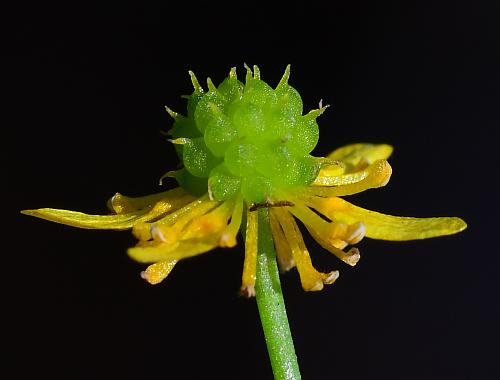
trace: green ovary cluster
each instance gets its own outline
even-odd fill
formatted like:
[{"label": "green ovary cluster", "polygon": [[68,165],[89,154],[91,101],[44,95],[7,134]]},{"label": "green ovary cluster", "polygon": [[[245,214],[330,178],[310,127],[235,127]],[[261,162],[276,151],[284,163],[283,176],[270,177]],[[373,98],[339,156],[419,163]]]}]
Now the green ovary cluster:
[{"label": "green ovary cluster", "polygon": [[188,110],[187,117],[175,116],[175,122],[171,133],[184,166],[175,176],[180,185],[188,192],[197,195],[209,192],[215,200],[225,200],[233,197],[240,191],[246,201],[257,203],[278,197],[280,193],[294,187],[307,185],[314,181],[320,168],[320,161],[309,154],[317,144],[319,134],[316,118],[324,109],[314,110],[303,116],[303,105],[299,93],[288,84],[289,70],[288,66],[283,77],[275,89],[260,79],[260,71],[255,65],[253,73],[247,66],[247,75],[244,84],[237,79],[235,67],[231,70],[230,75],[217,87],[208,79],[208,92],[203,91],[194,74],[190,73],[195,90],[188,98]]}]

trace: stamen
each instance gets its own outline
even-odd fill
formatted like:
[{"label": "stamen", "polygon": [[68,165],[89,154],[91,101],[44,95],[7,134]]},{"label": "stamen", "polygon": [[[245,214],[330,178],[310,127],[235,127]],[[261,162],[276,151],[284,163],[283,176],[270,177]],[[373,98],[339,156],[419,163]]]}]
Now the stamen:
[{"label": "stamen", "polygon": [[295,201],[295,206],[289,208],[289,211],[309,228],[315,231],[322,236],[329,240],[334,239],[340,239],[346,241],[346,236],[350,235],[349,227],[347,224],[333,220],[329,222],[320,217],[319,215],[306,206],[303,202]]},{"label": "stamen", "polygon": [[[323,284],[332,284],[339,276],[339,272],[337,271],[333,271],[328,273],[323,273],[319,272],[322,278]],[[297,224],[293,218],[291,218],[295,232],[299,237],[298,242],[299,248],[303,251],[307,251],[307,249],[303,240],[302,235],[299,228]]]},{"label": "stamen", "polygon": [[107,203],[108,209],[116,214],[124,214],[139,211],[129,202],[128,198],[117,192],[116,194],[109,199]]},{"label": "stamen", "polygon": [[[309,231],[313,231],[320,235],[328,244],[340,249],[344,248],[347,244],[355,244],[362,240],[366,233],[366,226],[361,222],[357,221],[351,224],[349,224],[339,221],[336,217],[335,211],[330,208],[322,207],[322,204],[328,204],[336,198],[327,198],[309,197],[302,201],[296,201],[296,206],[291,208],[290,211],[305,224]],[[331,220],[328,222],[322,218],[316,213],[309,208],[311,207],[316,210],[321,214]],[[343,247],[338,245],[338,240],[346,244]]]},{"label": "stamen", "polygon": [[148,282],[153,285],[157,284],[164,280],[170,273],[174,267],[178,260],[171,260],[169,261],[161,261],[151,265],[144,271],[140,273],[141,277]]},{"label": "stamen", "polygon": [[345,252],[340,248],[327,239],[323,238],[321,234],[319,234],[315,231],[309,228],[308,230],[312,237],[324,248],[349,265],[354,266],[356,265],[360,258],[360,253],[358,249],[353,247],[347,252]]},{"label": "stamen", "polygon": [[[220,231],[222,232],[227,225],[229,219],[234,205],[234,201],[229,200],[224,202],[206,214],[201,216],[197,216],[191,219],[189,224],[186,224],[182,232],[181,237],[183,239],[203,238],[209,235],[214,234]],[[176,227],[179,222],[178,222],[173,226]]]},{"label": "stamen", "polygon": [[[158,222],[154,225],[150,232],[154,240],[150,241],[141,241],[136,247],[128,249],[128,254],[134,259],[140,262],[152,262],[168,260],[178,260],[197,255],[213,249],[218,246],[222,232],[227,225],[234,203],[233,201],[227,201],[223,203],[205,200],[200,205],[189,210],[177,218],[173,224],[161,224]],[[218,205],[213,208],[214,203]],[[204,213],[211,209],[207,214]]]},{"label": "stamen", "polygon": [[240,295],[247,298],[252,298],[256,296],[255,286],[248,285],[246,286],[242,286],[240,289]]},{"label": "stamen", "polygon": [[348,234],[345,239],[346,242],[350,244],[356,244],[361,241],[364,237],[366,233],[366,229],[365,225],[361,222],[359,222],[349,225],[347,234]]},{"label": "stamen", "polygon": [[138,223],[134,225],[132,229],[132,233],[139,241],[140,242],[145,242],[151,239],[152,239],[151,228],[151,223],[143,222],[142,223]]},{"label": "stamen", "polygon": [[323,283],[329,285],[329,284],[333,284],[339,277],[339,271],[337,270],[333,271],[332,271],[326,274],[323,279]]},{"label": "stamen", "polygon": [[162,231],[158,226],[154,225],[152,225],[150,231],[150,233],[152,237],[154,240],[158,240],[162,242],[168,242],[168,241]]},{"label": "stamen", "polygon": [[189,203],[183,207],[175,211],[156,221],[156,223],[165,225],[172,224],[184,217],[190,219],[204,214],[217,206],[221,203],[218,201],[212,201],[208,200],[208,196],[205,195]]},{"label": "stamen", "polygon": [[[207,200],[207,196],[205,196],[189,203],[183,207],[168,214],[154,223],[158,228],[162,228],[163,235],[169,240],[173,240],[168,236],[170,233],[176,236],[190,220],[204,214],[213,208],[220,204],[220,202]],[[137,239],[145,241],[152,238],[150,228],[150,224],[142,223],[138,223],[133,226],[132,233]],[[166,227],[176,224],[176,229],[170,230],[166,229]]]}]

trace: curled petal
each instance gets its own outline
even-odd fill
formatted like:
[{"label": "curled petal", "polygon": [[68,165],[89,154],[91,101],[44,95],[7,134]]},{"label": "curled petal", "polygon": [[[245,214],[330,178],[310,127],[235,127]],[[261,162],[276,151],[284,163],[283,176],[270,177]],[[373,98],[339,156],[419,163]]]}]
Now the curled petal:
[{"label": "curled petal", "polygon": [[392,173],[392,168],[386,160],[377,160],[369,166],[363,171],[352,174],[344,175],[336,177],[326,177],[319,180],[333,187],[321,186],[315,186],[305,187],[300,190],[303,194],[314,195],[325,197],[342,196],[356,194],[371,188],[375,188],[385,186],[388,182]]},{"label": "curled petal", "polygon": [[352,223],[361,221],[366,226],[366,236],[375,239],[401,241],[418,239],[422,239],[453,234],[457,233],[463,230],[467,227],[466,223],[461,219],[456,217],[442,217],[424,218],[402,217],[387,215],[357,207],[350,203],[340,198],[326,198],[312,197],[308,203],[326,216],[332,217],[345,223]]},{"label": "curled petal", "polygon": [[317,177],[318,177],[313,183],[313,185],[321,185],[322,178],[336,177],[345,174],[347,168],[345,164],[340,161],[335,161],[325,158],[320,161],[322,165]]},{"label": "curled petal", "polygon": [[339,175],[335,174],[332,174],[332,171],[328,165],[326,168],[320,170],[318,175],[313,183],[314,186],[339,186],[351,184],[359,182],[365,179],[369,174],[369,170],[362,170],[354,173],[346,174],[340,173]]},{"label": "curled petal", "polygon": [[393,148],[392,146],[385,144],[378,144],[358,143],[340,147],[328,155],[329,159],[341,161],[349,166],[351,170],[357,167],[360,163],[365,162],[369,165],[377,160],[386,159],[392,154]]}]

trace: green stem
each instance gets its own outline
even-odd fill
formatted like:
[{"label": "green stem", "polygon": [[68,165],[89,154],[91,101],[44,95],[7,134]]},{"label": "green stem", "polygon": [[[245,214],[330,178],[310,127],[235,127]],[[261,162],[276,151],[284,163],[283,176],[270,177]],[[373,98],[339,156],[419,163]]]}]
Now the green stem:
[{"label": "green stem", "polygon": [[270,229],[269,212],[267,208],[259,209],[258,234],[258,250],[257,265],[256,298],[275,380],[297,380],[301,378],[287,316],[281,288],[272,234]]}]

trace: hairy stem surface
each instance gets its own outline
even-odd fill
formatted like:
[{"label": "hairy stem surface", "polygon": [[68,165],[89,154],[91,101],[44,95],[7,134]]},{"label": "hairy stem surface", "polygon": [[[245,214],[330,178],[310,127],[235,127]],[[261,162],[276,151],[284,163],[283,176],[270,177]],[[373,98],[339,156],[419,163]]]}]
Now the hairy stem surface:
[{"label": "hairy stem surface", "polygon": [[281,288],[275,250],[269,220],[269,212],[267,208],[259,209],[258,239],[257,276],[256,285],[256,296],[259,312],[275,380],[297,380],[301,378],[287,316]]}]

